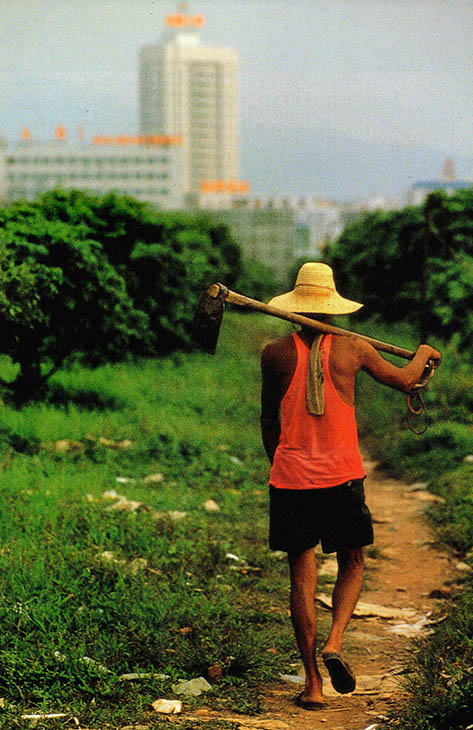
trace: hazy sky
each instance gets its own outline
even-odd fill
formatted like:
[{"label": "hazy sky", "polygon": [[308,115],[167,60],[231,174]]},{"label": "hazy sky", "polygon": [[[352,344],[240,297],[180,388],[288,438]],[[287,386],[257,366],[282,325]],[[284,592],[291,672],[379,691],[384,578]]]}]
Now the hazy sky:
[{"label": "hazy sky", "polygon": [[[404,192],[414,181],[441,176],[444,157],[454,157],[459,177],[473,178],[473,0],[190,0],[188,13],[203,13],[207,21],[200,35],[206,45],[234,47],[240,52],[241,177],[249,179],[255,193],[307,193],[349,199],[380,193],[390,195]],[[37,139],[49,139],[58,123],[64,124],[72,138],[81,124],[88,139],[94,135],[138,132],[138,51],[142,45],[159,41],[166,15],[177,10],[175,0],[0,0],[0,134],[14,142],[25,125]]]}]

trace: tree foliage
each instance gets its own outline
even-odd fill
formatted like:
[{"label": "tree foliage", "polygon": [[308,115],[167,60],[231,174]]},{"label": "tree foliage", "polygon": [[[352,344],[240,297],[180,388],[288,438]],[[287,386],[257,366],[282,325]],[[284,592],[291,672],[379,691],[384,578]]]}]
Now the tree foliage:
[{"label": "tree foliage", "polygon": [[449,339],[455,334],[462,349],[472,349],[473,335],[473,189],[467,189],[450,196],[440,192],[431,194],[422,207],[410,207],[394,212],[378,211],[366,214],[348,226],[327,254],[326,261],[334,268],[337,284],[346,296],[365,303],[359,317],[377,315],[386,322],[407,321],[417,325],[422,305],[422,278],[426,277],[426,328],[429,333]]},{"label": "tree foliage", "polygon": [[36,395],[47,377],[69,359],[78,357],[93,364],[137,354],[157,355],[178,347],[190,347],[190,329],[198,294],[216,278],[234,284],[241,272],[241,250],[231,239],[226,228],[211,221],[189,215],[164,213],[128,197],[111,194],[101,198],[78,191],[46,193],[35,203],[15,203],[0,211],[0,321],[3,333],[0,350],[19,365],[19,376],[12,386],[19,400]]},{"label": "tree foliage", "polygon": [[237,291],[251,298],[261,301],[265,301],[279,293],[285,288],[286,285],[276,280],[274,273],[268,265],[254,258],[248,258],[243,261],[242,271],[235,285]]},{"label": "tree foliage", "polygon": [[40,390],[47,377],[71,357],[80,355],[95,364],[106,359],[119,359],[131,342],[142,340],[147,330],[147,322],[144,314],[135,310],[123,279],[106,258],[99,243],[88,238],[86,227],[68,225],[59,221],[48,221],[35,208],[27,209],[20,207],[4,216],[4,225],[0,233],[0,247],[2,262],[0,309],[3,335],[1,345],[1,352],[10,356],[20,367],[19,376],[13,387],[19,400],[31,397]]},{"label": "tree foliage", "polygon": [[40,205],[49,219],[85,226],[91,238],[100,243],[108,260],[125,280],[127,289],[136,309],[146,314],[149,322],[149,336],[142,350],[144,354],[160,354],[176,348],[190,346],[190,329],[198,295],[216,275],[231,287],[242,270],[240,249],[232,240],[226,227],[215,223],[210,219],[182,213],[161,212],[132,198],[111,193],[102,198],[92,196],[80,191],[64,192],[55,191],[42,196]]}]

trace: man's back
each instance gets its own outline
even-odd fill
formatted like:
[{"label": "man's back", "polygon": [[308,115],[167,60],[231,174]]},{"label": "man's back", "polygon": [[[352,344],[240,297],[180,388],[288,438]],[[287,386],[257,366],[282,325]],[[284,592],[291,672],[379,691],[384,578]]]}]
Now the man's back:
[{"label": "man's back", "polygon": [[[369,343],[355,336],[343,336],[333,335],[329,363],[330,374],[335,388],[343,401],[350,406],[355,405],[355,383],[357,374],[362,369],[379,382],[404,392],[409,392],[419,380],[429,358],[439,361],[440,355],[437,351],[426,345],[421,345],[413,358],[403,367],[399,368],[383,358],[379,354]],[[261,358],[262,373],[261,410],[262,436],[266,451],[271,462],[280,436],[280,408],[281,402],[292,380],[297,364],[297,352],[293,337],[289,336],[272,341],[264,348]],[[310,348],[315,335],[312,329],[302,329],[298,334],[302,341]]]},{"label": "man's back", "polygon": [[[342,400],[348,405],[353,406],[355,402],[355,382],[357,374],[363,366],[363,349],[361,340],[353,336],[342,336],[332,335],[332,339],[329,362],[330,374],[335,387]],[[263,370],[271,371],[278,382],[278,396],[280,401],[291,383],[297,364],[297,352],[293,337],[290,336],[272,341],[265,349],[262,356]],[[310,348],[316,332],[302,330],[298,335],[303,342]]]}]

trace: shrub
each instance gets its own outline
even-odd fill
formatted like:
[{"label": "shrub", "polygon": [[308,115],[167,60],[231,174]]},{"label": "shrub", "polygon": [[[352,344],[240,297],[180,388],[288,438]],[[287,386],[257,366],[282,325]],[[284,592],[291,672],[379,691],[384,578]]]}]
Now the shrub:
[{"label": "shrub", "polygon": [[326,261],[335,268],[337,283],[346,296],[364,302],[366,308],[360,312],[360,317],[371,316],[376,311],[385,322],[405,321],[417,326],[422,333],[427,332],[448,339],[458,332],[460,348],[472,354],[473,319],[471,315],[473,300],[471,284],[473,268],[473,188],[449,196],[439,193],[430,194],[422,208],[408,208],[392,212],[378,211],[366,214],[350,224],[334,245],[327,250]]},{"label": "shrub", "polygon": [[439,475],[460,465],[464,457],[473,452],[473,431],[469,426],[452,422],[442,422],[432,424],[424,434],[417,436],[408,431],[402,431],[397,442],[391,446],[390,452],[385,455],[385,462],[388,467],[392,467],[398,473],[402,472],[410,478],[430,480],[435,475]]},{"label": "shrub", "polygon": [[441,476],[439,480],[433,483],[431,489],[443,498],[444,502],[429,509],[429,516],[436,529],[440,541],[449,548],[462,555],[466,553],[473,548],[473,464],[464,464],[456,469]]}]

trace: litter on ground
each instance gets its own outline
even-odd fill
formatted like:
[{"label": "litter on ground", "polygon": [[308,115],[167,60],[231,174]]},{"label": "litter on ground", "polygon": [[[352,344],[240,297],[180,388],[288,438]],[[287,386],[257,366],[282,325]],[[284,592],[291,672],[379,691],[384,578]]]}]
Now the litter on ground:
[{"label": "litter on ground", "polygon": [[152,703],[152,707],[156,712],[164,714],[177,714],[181,713],[182,709],[182,702],[178,700],[158,699]]},{"label": "litter on ground", "polygon": [[[418,618],[418,614],[414,609],[389,607],[359,601],[354,611],[353,616],[357,618],[362,618],[375,617],[387,619],[402,619],[406,620],[411,619]],[[322,593],[316,595],[316,599],[324,608],[332,609],[332,601],[331,596]]]},{"label": "litter on ground", "polygon": [[173,685],[172,684],[172,689],[175,694],[181,694],[184,696],[198,696],[204,692],[210,691],[212,687],[203,676],[189,680],[181,680]]}]

